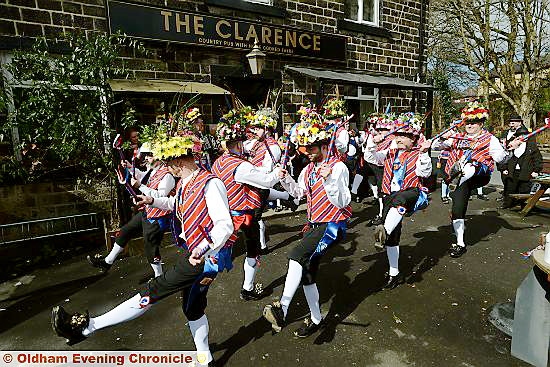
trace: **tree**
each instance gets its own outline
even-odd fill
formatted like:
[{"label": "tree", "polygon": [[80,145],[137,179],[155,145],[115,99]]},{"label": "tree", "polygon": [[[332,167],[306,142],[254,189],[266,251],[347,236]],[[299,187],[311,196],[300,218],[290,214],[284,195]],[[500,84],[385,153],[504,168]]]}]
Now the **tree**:
[{"label": "tree", "polygon": [[432,4],[432,28],[430,32],[435,54],[442,59],[453,64],[465,66],[478,77],[487,101],[491,94],[496,94],[510,105],[523,119],[525,123],[531,125],[541,90],[548,81],[550,62],[548,55],[550,51],[550,5],[548,0],[435,0]]},{"label": "tree", "polygon": [[[127,78],[128,74],[121,53],[124,48],[133,48],[145,54],[143,45],[120,34],[109,35],[94,33],[86,35],[82,33],[66,33],[60,40],[37,39],[31,50],[16,52],[11,63],[5,66],[12,77],[8,84],[13,93],[15,112],[9,115],[7,123],[0,128],[2,136],[9,136],[15,127],[19,134],[19,145],[13,148],[22,152],[23,158],[19,165],[24,169],[23,181],[39,180],[45,173],[65,168],[75,172],[82,172],[107,174],[112,161],[110,152],[111,128],[106,122],[109,91],[108,80],[114,78]],[[13,174],[10,168],[1,173],[5,177]]]}]

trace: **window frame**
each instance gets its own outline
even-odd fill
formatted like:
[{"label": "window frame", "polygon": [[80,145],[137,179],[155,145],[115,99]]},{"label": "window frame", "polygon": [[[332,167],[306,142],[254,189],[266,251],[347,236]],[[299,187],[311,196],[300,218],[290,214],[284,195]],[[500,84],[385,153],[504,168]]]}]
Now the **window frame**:
[{"label": "window frame", "polygon": [[[268,6],[273,6],[273,0],[243,0],[246,2],[258,4]],[[374,0],[377,1],[379,0]]]},{"label": "window frame", "polygon": [[379,26],[379,21],[380,21],[379,17],[380,11],[380,0],[373,0],[374,2],[374,17],[373,21],[365,20],[363,18],[363,12],[364,0],[356,0],[358,5],[357,15],[357,19],[351,19],[344,17],[345,20],[348,21],[360,24],[365,24],[375,26]]}]

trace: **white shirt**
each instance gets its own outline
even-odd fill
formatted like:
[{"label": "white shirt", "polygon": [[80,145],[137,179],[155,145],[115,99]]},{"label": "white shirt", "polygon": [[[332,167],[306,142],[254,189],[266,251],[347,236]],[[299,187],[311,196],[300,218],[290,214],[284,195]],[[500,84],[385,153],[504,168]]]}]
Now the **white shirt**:
[{"label": "white shirt", "polygon": [[[489,154],[493,160],[497,163],[505,163],[511,158],[512,152],[505,149],[500,142],[495,136],[491,135],[489,147]],[[435,146],[435,149],[450,149],[453,144],[453,138],[446,139],[448,140],[434,142]],[[470,135],[466,134],[465,137],[474,139],[479,135]]]},{"label": "white shirt", "polygon": [[[380,151],[376,151],[376,144],[372,139],[368,139],[365,151],[365,160],[367,160],[367,154],[369,160],[373,161],[377,165],[382,166],[387,155],[390,149],[394,149],[393,147]],[[432,172],[432,165],[431,158],[428,152],[424,152],[419,154],[419,158],[416,162],[415,173],[418,177],[422,177],[425,178],[430,176]],[[394,175],[391,184],[391,192],[399,191],[401,188]],[[391,144],[397,147],[397,143],[393,140]]]},{"label": "white shirt", "polygon": [[[166,197],[175,186],[176,182],[174,177],[168,172],[162,179],[159,184],[156,190],[152,189],[142,183],[138,188],[144,195],[156,198]],[[136,180],[141,182],[147,173],[140,170],[136,168],[135,173]],[[151,173],[149,179],[157,172],[158,168],[153,168]]]},{"label": "white shirt", "polygon": [[375,143],[373,139],[374,135],[369,135],[365,144],[364,154],[364,158],[365,162],[379,166],[383,165],[383,162],[388,150],[397,148],[397,144],[395,140],[392,140],[388,149],[387,149],[378,153],[384,152],[382,156],[381,163],[379,157],[376,156],[377,150],[377,143]]},{"label": "white shirt", "polygon": [[347,130],[343,129],[337,136],[335,140],[335,145],[337,150],[341,153],[345,153],[347,152],[350,138],[349,133]]},{"label": "white shirt", "polygon": [[238,165],[235,171],[234,177],[236,182],[243,184],[247,184],[261,189],[268,189],[272,187],[276,183],[279,181],[278,174],[280,169],[277,167],[271,172],[266,172],[258,167],[256,167],[249,162],[244,161]]},{"label": "white shirt", "polygon": [[[322,182],[329,202],[339,208],[345,208],[351,201],[351,194],[349,188],[349,172],[346,166],[343,162],[335,163],[329,176]],[[282,185],[289,194],[298,200],[303,197],[307,189],[306,182],[307,176],[306,178],[307,167],[301,171],[297,182],[289,175],[280,181]]]},{"label": "white shirt", "polygon": [[[210,246],[212,251],[215,252],[221,248],[229,238],[233,232],[234,228],[229,209],[226,189],[222,181],[217,178],[212,178],[206,183],[204,191],[208,214],[213,222],[213,227],[209,234],[213,244],[209,243],[207,239],[203,239],[199,245],[202,250],[207,246]],[[155,198],[152,207],[171,211],[175,208],[176,200],[176,196]],[[198,169],[190,175],[183,179],[181,187],[185,188],[185,185],[198,173]],[[185,240],[184,231],[179,236]]]}]

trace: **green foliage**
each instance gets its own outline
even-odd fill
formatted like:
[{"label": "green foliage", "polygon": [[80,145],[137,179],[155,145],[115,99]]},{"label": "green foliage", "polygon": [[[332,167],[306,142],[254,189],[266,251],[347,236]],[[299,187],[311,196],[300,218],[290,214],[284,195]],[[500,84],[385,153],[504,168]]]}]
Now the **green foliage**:
[{"label": "green foliage", "polygon": [[[65,169],[69,172],[83,171],[90,173],[106,172],[111,160],[109,149],[112,132],[104,120],[107,113],[105,104],[109,99],[108,79],[129,77],[126,67],[120,56],[124,48],[134,48],[141,52],[145,52],[142,45],[122,35],[89,34],[87,38],[83,33],[67,33],[62,40],[37,39],[31,50],[16,53],[11,64],[6,66],[13,76],[13,86],[24,85],[25,88],[14,88],[15,113],[10,115],[0,134],[9,134],[14,126],[18,128],[20,140],[20,150],[23,156],[22,166],[26,182],[34,180],[53,170]],[[10,176],[13,171],[4,169],[5,165],[0,167],[0,175]],[[67,50],[61,54],[55,54],[51,50],[55,48]]]}]

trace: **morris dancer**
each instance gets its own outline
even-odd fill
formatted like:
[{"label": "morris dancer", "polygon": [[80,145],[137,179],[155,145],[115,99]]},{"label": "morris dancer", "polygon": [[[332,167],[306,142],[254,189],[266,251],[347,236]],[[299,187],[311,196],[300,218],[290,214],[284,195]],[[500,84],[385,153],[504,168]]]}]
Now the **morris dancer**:
[{"label": "morris dancer", "polygon": [[301,172],[297,182],[282,169],[280,176],[282,185],[295,197],[300,198],[305,195],[307,199],[308,224],[304,230],[304,236],[300,243],[289,254],[289,265],[281,300],[265,306],[263,316],[272,324],[274,331],[279,331],[286,324],[287,310],[301,282],[311,314],[294,334],[299,337],[306,337],[317,331],[321,326],[323,321],[319,303],[319,294],[316,282],[316,278],[321,258],[329,248],[333,247],[344,237],[347,227],[347,222],[351,215],[349,183],[349,173],[346,165],[335,156],[330,154],[329,141],[331,135],[322,121],[313,111],[306,115],[302,115],[302,121],[296,130],[296,135],[291,138],[300,146],[305,147],[310,162]]},{"label": "morris dancer", "polygon": [[[157,208],[146,205],[145,210],[134,215],[129,222],[122,227],[109,254],[105,256],[98,254],[86,257],[91,265],[100,269],[104,272],[108,271],[118,256],[124,249],[130,240],[138,235],[143,236],[145,254],[154,272],[155,277],[162,274],[162,268],[161,257],[159,248],[165,231],[169,228],[170,218],[170,211]],[[139,152],[144,156],[148,169],[147,173],[135,168],[135,179],[131,178],[133,186],[147,196],[158,198],[168,196],[175,186],[175,178],[169,173],[169,168],[153,155],[150,143],[143,143]]]},{"label": "morris dancer", "polygon": [[[452,210],[451,219],[457,242],[451,245],[450,256],[456,258],[462,256],[467,250],[464,240],[465,224],[465,217],[471,192],[485,185],[489,182],[495,163],[504,163],[511,157],[511,152],[505,150],[497,138],[482,128],[489,115],[489,110],[483,105],[476,101],[469,103],[462,111],[461,117],[465,122],[465,133],[454,134],[452,131],[444,135],[445,141],[434,142],[441,149],[445,149],[450,151],[445,171],[447,183],[457,181],[456,188],[450,195],[452,199]],[[522,142],[517,138],[509,143],[509,149],[516,149]]]},{"label": "morris dancer", "polygon": [[231,249],[227,247],[226,242],[233,232],[233,225],[229,210],[226,189],[221,181],[204,169],[197,167],[193,153],[198,154],[202,153],[200,143],[195,137],[187,135],[170,138],[154,145],[155,154],[168,162],[169,167],[175,175],[181,177],[176,197],[158,198],[150,196],[141,196],[142,203],[168,211],[175,209],[177,221],[182,226],[174,234],[183,251],[174,267],[152,280],[135,295],[105,314],[92,318],[86,313],[68,314],[61,305],[52,309],[52,325],[57,335],[66,338],[69,346],[82,341],[98,330],[137,318],[150,309],[152,305],[177,292],[182,292],[182,309],[189,322],[189,326],[197,351],[207,354],[207,362],[212,361],[208,340],[209,324],[204,312],[207,304],[207,293],[209,286],[220,272],[231,269]]},{"label": "morris dancer", "polygon": [[[243,143],[244,151],[248,154],[250,162],[261,171],[268,172],[272,172],[276,164],[281,160],[281,149],[277,141],[271,137],[277,122],[278,116],[271,108],[267,107],[259,110],[255,112],[250,123],[249,131],[252,135],[252,138]],[[265,252],[267,248],[266,237],[266,228],[264,220],[261,217],[267,201],[276,200],[283,200],[291,209],[296,210],[297,206],[291,199],[286,191],[282,191],[271,188],[267,190],[260,190],[262,201],[262,206],[257,214],[260,231],[260,240],[261,250]]]},{"label": "morris dancer", "polygon": [[431,141],[424,141],[421,145],[417,145],[421,135],[422,121],[415,114],[404,114],[397,119],[394,128],[409,124],[395,133],[395,148],[379,150],[376,144],[382,140],[383,135],[379,134],[367,143],[365,154],[366,159],[379,165],[383,165],[383,175],[382,190],[385,195],[384,199],[383,224],[378,225],[375,229],[375,246],[379,248],[385,247],[389,263],[389,270],[386,276],[386,282],[383,288],[392,289],[398,286],[403,280],[403,276],[399,270],[399,249],[403,216],[412,214],[418,210],[425,209],[428,204],[428,191],[422,184],[421,179],[430,176],[432,169],[431,158],[427,152],[431,145]]},{"label": "morris dancer", "polygon": [[[221,118],[217,128],[217,134],[225,151],[214,163],[212,172],[223,181],[227,189],[230,209],[235,223],[235,232],[241,229],[245,235],[246,257],[244,263],[244,280],[240,295],[242,300],[256,300],[261,298],[263,294],[260,284],[254,285],[254,281],[261,249],[259,237],[260,230],[258,221],[261,217],[262,199],[260,193],[261,189],[267,190],[277,182],[279,169],[275,168],[272,172],[267,173],[257,168],[244,158],[243,143],[246,139],[246,133],[247,125],[253,117],[251,109],[246,107],[240,110],[232,110]],[[236,241],[236,234],[229,240]]]},{"label": "morris dancer", "polygon": [[[382,187],[383,173],[384,168],[382,164],[378,163],[378,161],[364,149],[364,160],[366,164],[366,169],[369,185],[373,193],[374,200],[378,201],[379,211],[376,217],[369,222],[369,226],[378,225],[384,223],[382,218],[384,206]],[[365,144],[368,146],[373,144],[372,140],[374,136],[379,134],[384,135],[392,129],[395,118],[395,115],[391,114],[373,114],[369,119],[374,126],[374,130],[367,137]],[[391,135],[377,143],[376,151],[380,152],[390,148],[395,148],[394,135]]]}]

